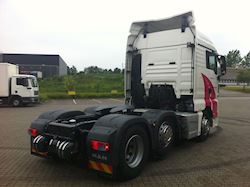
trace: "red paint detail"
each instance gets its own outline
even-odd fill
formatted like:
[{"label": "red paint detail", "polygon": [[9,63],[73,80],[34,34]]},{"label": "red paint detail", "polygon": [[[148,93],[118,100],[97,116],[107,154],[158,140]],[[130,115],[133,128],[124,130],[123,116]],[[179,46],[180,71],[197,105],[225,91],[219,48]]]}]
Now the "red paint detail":
[{"label": "red paint detail", "polygon": [[218,116],[218,106],[216,98],[216,95],[213,84],[212,83],[209,79],[208,77],[203,74],[202,75],[204,83],[204,98],[206,106],[207,107],[211,108],[213,115],[214,118]]}]

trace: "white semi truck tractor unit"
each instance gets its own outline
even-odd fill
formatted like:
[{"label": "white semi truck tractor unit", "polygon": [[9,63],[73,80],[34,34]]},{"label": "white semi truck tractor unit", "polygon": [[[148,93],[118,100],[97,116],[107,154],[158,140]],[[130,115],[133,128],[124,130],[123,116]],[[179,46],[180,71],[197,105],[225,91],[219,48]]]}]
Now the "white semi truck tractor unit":
[{"label": "white semi truck tractor unit", "polygon": [[31,75],[21,75],[17,73],[19,73],[19,69],[17,65],[15,65],[8,63],[0,63],[0,105],[3,104],[8,104],[16,107],[17,106],[29,104],[33,103],[37,103],[38,101],[39,90],[36,77]]},{"label": "white semi truck tractor unit", "polygon": [[72,159],[76,158],[87,163],[88,167],[111,178],[123,180],[134,178],[140,174],[149,156],[158,158],[167,154],[174,143],[181,140],[189,140],[195,138],[200,141],[206,140],[211,128],[218,126],[218,80],[226,71],[225,57],[218,54],[212,42],[206,37],[197,31],[194,25],[192,11],[168,19],[136,22],[131,25],[130,34],[128,38],[127,46],[125,76],[125,105],[96,106],[87,108],[83,111],[75,110],[55,110],[41,114],[31,125],[29,132],[31,139],[31,154],[47,158],[54,157],[62,159]]}]

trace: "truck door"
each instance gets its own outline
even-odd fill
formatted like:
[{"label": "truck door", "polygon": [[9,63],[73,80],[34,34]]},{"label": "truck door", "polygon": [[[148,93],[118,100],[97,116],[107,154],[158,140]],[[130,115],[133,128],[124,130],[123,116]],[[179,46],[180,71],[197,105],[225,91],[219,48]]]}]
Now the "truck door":
[{"label": "truck door", "polygon": [[18,95],[22,97],[31,97],[32,95],[32,87],[30,82],[27,77],[12,77],[11,82],[12,82],[11,85],[11,94],[14,95]]},{"label": "truck door", "polygon": [[217,57],[215,53],[214,52],[206,51],[206,70],[202,75],[204,83],[204,92],[205,90],[204,96],[206,107],[207,107],[211,108],[213,115],[213,117],[217,117],[218,113],[217,102],[218,104],[217,97],[218,86],[217,73]]}]

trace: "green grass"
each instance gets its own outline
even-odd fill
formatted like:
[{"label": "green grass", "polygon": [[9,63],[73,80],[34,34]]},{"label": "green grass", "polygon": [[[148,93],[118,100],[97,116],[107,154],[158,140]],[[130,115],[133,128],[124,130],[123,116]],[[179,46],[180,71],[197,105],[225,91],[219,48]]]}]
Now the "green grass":
[{"label": "green grass", "polygon": [[233,91],[236,91],[244,93],[250,93],[250,87],[248,86],[245,87],[245,89],[243,89],[243,86],[227,86],[222,89]]},{"label": "green grass", "polygon": [[123,97],[123,93],[124,83],[123,74],[105,73],[107,74],[79,74],[71,76],[57,77],[50,78],[44,79],[39,81],[40,93],[40,99],[43,101],[49,99],[69,99],[73,97],[67,94],[67,89],[65,85],[65,79],[72,79],[75,84],[76,98],[96,98],[119,97]]}]

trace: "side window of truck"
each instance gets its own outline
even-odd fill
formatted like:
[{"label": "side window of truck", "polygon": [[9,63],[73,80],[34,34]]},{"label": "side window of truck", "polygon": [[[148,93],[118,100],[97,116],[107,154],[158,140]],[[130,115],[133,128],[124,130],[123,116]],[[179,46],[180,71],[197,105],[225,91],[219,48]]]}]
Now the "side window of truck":
[{"label": "side window of truck", "polygon": [[214,53],[207,51],[206,52],[206,65],[207,69],[210,69],[214,71],[215,73],[216,75],[217,73],[217,64],[216,55]]},{"label": "side window of truck", "polygon": [[17,85],[28,86],[28,80],[25,78],[18,78],[17,77],[16,82]]}]

